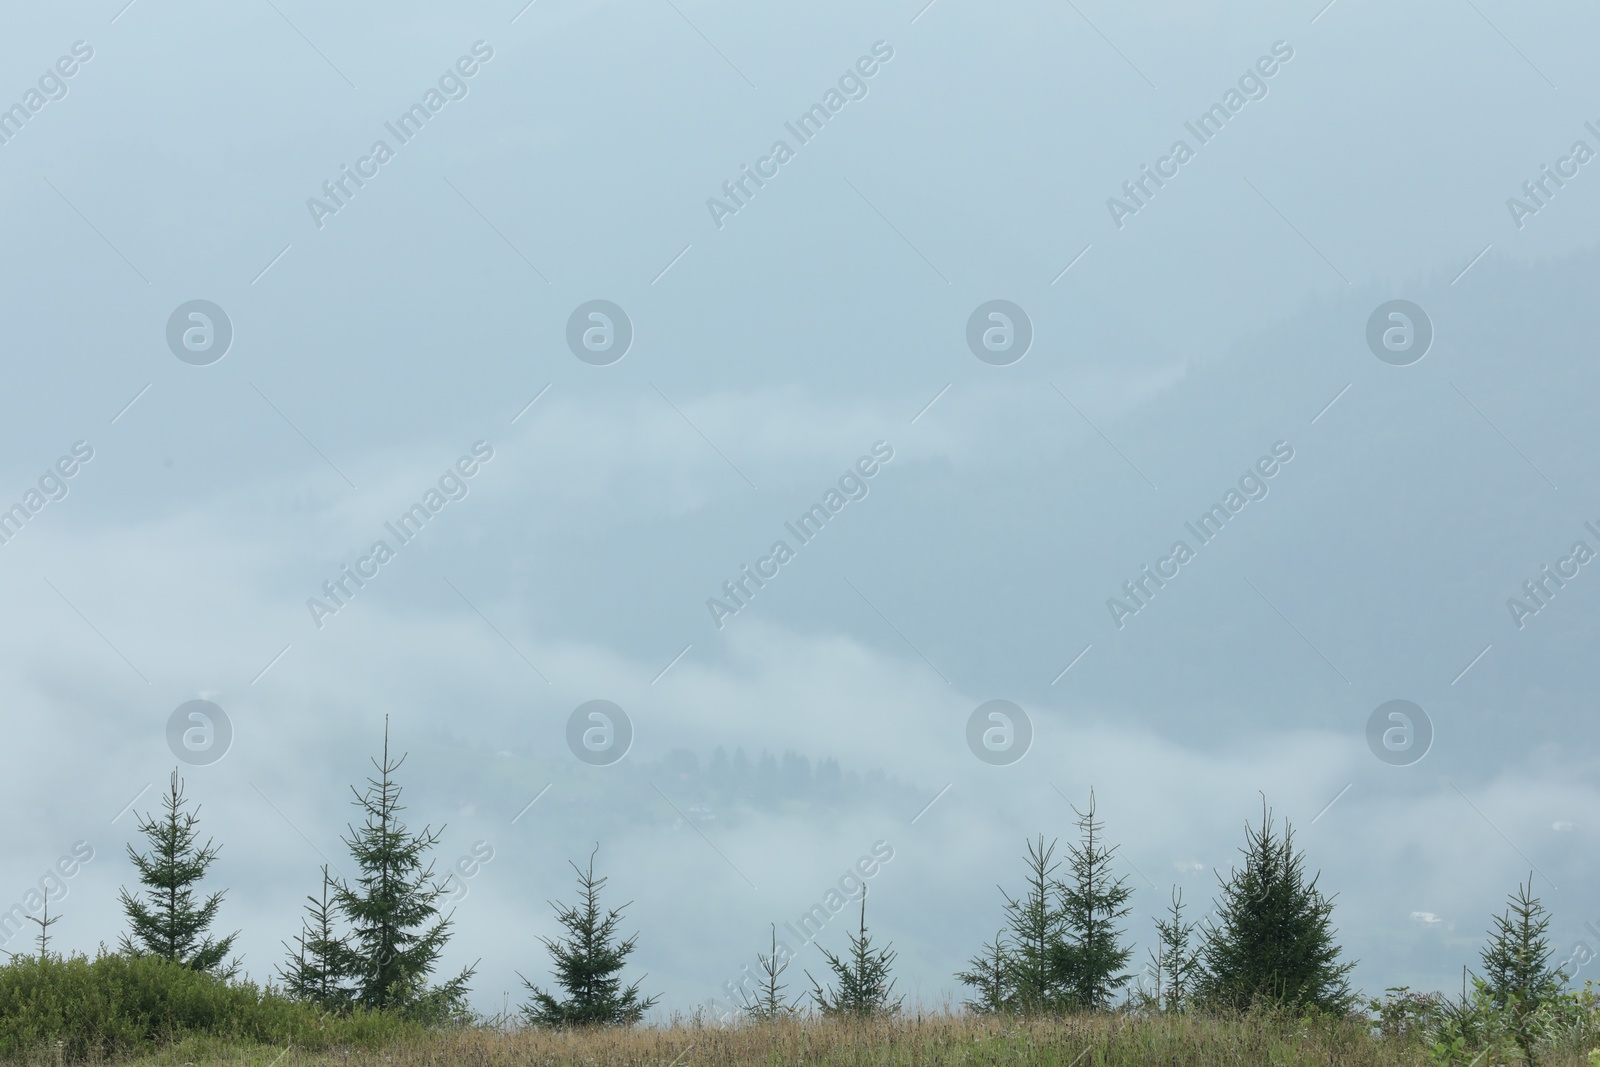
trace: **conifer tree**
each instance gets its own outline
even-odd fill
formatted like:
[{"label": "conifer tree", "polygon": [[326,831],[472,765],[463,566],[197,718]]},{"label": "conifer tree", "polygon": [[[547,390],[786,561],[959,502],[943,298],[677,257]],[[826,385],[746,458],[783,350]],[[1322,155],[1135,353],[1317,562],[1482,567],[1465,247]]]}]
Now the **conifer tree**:
[{"label": "conifer tree", "polygon": [[1151,968],[1155,974],[1157,1006],[1166,1011],[1182,1011],[1189,1003],[1197,966],[1199,947],[1191,947],[1191,940],[1199,926],[1196,922],[1184,922],[1182,891],[1174,885],[1166,919],[1156,918],[1158,947],[1150,950]]},{"label": "conifer tree", "polygon": [[848,957],[844,959],[825,949],[820,949],[835,978],[835,984],[826,990],[807,972],[813,983],[813,997],[824,1016],[851,1016],[862,1018],[898,1013],[903,998],[892,997],[894,980],[889,977],[896,954],[890,945],[874,951],[865,921],[866,888],[863,884],[859,932],[849,937],[850,946]]},{"label": "conifer tree", "polygon": [[1509,896],[1506,913],[1495,917],[1489,941],[1482,951],[1484,989],[1495,1007],[1510,1014],[1512,1030],[1528,1061],[1533,1062],[1532,1046],[1535,1036],[1530,1017],[1542,1004],[1555,996],[1565,984],[1565,976],[1550,965],[1551,949],[1547,934],[1550,917],[1539,899],[1532,896],[1532,873],[1526,883]]},{"label": "conifer tree", "polygon": [[1099,837],[1104,825],[1096,819],[1095,797],[1091,791],[1087,812],[1075,808],[1081,839],[1068,847],[1068,880],[1058,883],[1063,938],[1055,952],[1064,990],[1074,1007],[1102,1011],[1110,1006],[1112,995],[1132,978],[1132,973],[1122,973],[1132,956],[1132,948],[1123,943],[1117,921],[1129,914],[1131,890],[1122,878],[1112,876],[1111,867],[1118,846],[1106,847]]},{"label": "conifer tree", "polygon": [[657,995],[640,1000],[639,987],[643,978],[624,988],[619,974],[636,945],[638,934],[617,941],[617,928],[627,904],[603,912],[598,898],[608,879],[594,875],[594,857],[598,850],[597,844],[585,869],[573,865],[581,894],[577,905],[565,906],[550,902],[567,936],[559,940],[541,938],[552,956],[554,981],[564,995],[561,999],[539,988],[518,973],[532,997],[521,1009],[530,1025],[552,1028],[610,1025],[635,1025],[658,1000]]},{"label": "conifer tree", "polygon": [[285,945],[289,952],[288,960],[277,971],[288,995],[314,1003],[331,1012],[346,1012],[354,1001],[354,991],[348,983],[356,968],[354,955],[345,939],[336,933],[336,918],[333,894],[335,884],[325,864],[322,870],[322,889],[320,897],[307,896],[301,933],[295,937],[293,946]]},{"label": "conifer tree", "polygon": [[774,923],[771,932],[772,942],[770,955],[758,953],[759,966],[763,974],[763,980],[758,990],[754,993],[741,989],[742,1006],[749,1017],[761,1021],[773,1021],[792,1017],[799,1009],[785,994],[786,986],[778,980],[793,960],[788,957],[779,960]]},{"label": "conifer tree", "polygon": [[39,951],[39,958],[42,962],[48,957],[49,928],[59,921],[60,915],[52,917],[49,912],[48,898],[43,907],[42,915],[38,917],[32,916],[27,916],[39,929],[36,939]]},{"label": "conifer tree", "polygon": [[148,813],[136,825],[149,842],[150,852],[139,855],[130,843],[126,853],[138,872],[145,899],[137,899],[123,886],[118,895],[131,929],[122,936],[120,947],[125,954],[152,954],[194,969],[231,977],[237,970],[237,964],[222,966],[238,932],[216,941],[208,933],[225,893],[218,891],[198,902],[195,889],[221,850],[210,841],[197,847],[199,807],[187,812],[182,782],[174,769],[160,816]]},{"label": "conifer tree", "polygon": [[475,964],[435,988],[426,986],[451,933],[451,916],[440,914],[438,902],[449,890],[433,879],[433,864],[426,857],[441,835],[426,826],[418,833],[409,832],[399,817],[401,789],[393,778],[405,759],[390,760],[386,718],[382,760],[373,760],[378,777],[369,779],[365,793],[351,789],[364,820],[359,828],[352,826],[345,841],[360,871],[353,886],[340,879],[333,886],[333,901],[350,926],[348,965],[354,982],[354,1002],[371,1009],[396,1010],[419,1018],[442,1019],[460,1013]]},{"label": "conifer tree", "polygon": [[1196,992],[1211,1007],[1243,1011],[1263,1002],[1297,1011],[1318,1010],[1342,1015],[1354,1001],[1346,976],[1355,964],[1338,962],[1340,951],[1331,922],[1333,902],[1317,888],[1318,875],[1306,880],[1304,853],[1295,851],[1291,826],[1286,821],[1280,837],[1264,800],[1260,829],[1246,825],[1243,868],[1235,868],[1226,880],[1218,875],[1221,895],[1216,907],[1218,921],[1208,924],[1203,936]]},{"label": "conifer tree", "polygon": [[974,996],[964,1002],[964,1008],[978,1014],[998,1014],[1014,1012],[1017,1006],[1014,974],[1016,965],[1011,947],[1005,940],[1003,931],[999,931],[990,943],[968,961],[968,970],[956,973],[957,979],[974,990]]},{"label": "conifer tree", "polygon": [[1059,882],[1055,876],[1060,864],[1054,858],[1056,841],[1046,847],[1041,834],[1037,840],[1026,844],[1026,884],[1024,894],[1014,899],[1002,887],[1010,946],[1008,982],[1014,1009],[1026,1013],[1058,1012],[1069,1004],[1069,994],[1062,979],[1061,966],[1063,955],[1065,917],[1058,899]]}]

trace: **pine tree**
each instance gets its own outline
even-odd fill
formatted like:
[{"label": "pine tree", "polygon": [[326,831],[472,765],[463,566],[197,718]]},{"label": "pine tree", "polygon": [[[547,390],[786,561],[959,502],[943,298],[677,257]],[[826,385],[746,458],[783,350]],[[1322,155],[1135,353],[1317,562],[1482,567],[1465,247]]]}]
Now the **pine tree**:
[{"label": "pine tree", "polygon": [[294,946],[284,945],[290,951],[287,963],[279,967],[278,975],[289,995],[318,1005],[328,1011],[346,1012],[354,1001],[354,991],[347,982],[355,973],[356,959],[345,939],[337,934],[335,908],[332,895],[335,885],[326,865],[322,869],[322,889],[320,898],[307,895],[301,933],[296,936]]},{"label": "pine tree", "polygon": [[123,887],[118,895],[132,930],[121,937],[121,950],[127,954],[152,954],[200,971],[231,977],[237,970],[237,964],[222,966],[238,932],[216,941],[208,933],[225,893],[218,891],[198,903],[194,891],[221,850],[208,839],[205,845],[196,847],[199,808],[187,812],[182,783],[174,769],[160,817],[147,813],[136,826],[149,842],[151,852],[141,855],[129,844],[126,852],[139,874],[146,900],[138,900]]},{"label": "pine tree", "polygon": [[1016,964],[1011,947],[1005,940],[1003,931],[998,931],[991,942],[968,961],[968,970],[955,974],[957,979],[974,990],[974,997],[965,1001],[964,1006],[969,1011],[980,1014],[998,1014],[1014,1012],[1016,1008],[1015,970]]},{"label": "pine tree", "polygon": [[353,886],[340,879],[333,886],[333,901],[352,929],[347,942],[355,1003],[372,1009],[395,1010],[423,1019],[445,1019],[464,1010],[464,999],[475,965],[432,989],[426,985],[448,940],[452,924],[450,915],[441,916],[438,901],[449,889],[433,879],[433,863],[423,863],[441,835],[426,826],[418,833],[410,833],[399,818],[401,789],[392,778],[405,759],[390,761],[386,718],[382,760],[372,760],[379,777],[369,779],[365,793],[351,788],[365,821],[344,840],[361,872]]},{"label": "pine tree", "polygon": [[851,1016],[862,1018],[898,1013],[903,998],[892,998],[894,982],[889,976],[896,954],[890,945],[874,951],[865,921],[866,887],[863,885],[859,932],[849,937],[850,947],[847,960],[825,949],[820,949],[835,978],[835,984],[825,991],[807,971],[813,985],[813,997],[824,1016]]},{"label": "pine tree", "polygon": [[1245,1011],[1261,1002],[1297,1011],[1316,1010],[1344,1014],[1354,1001],[1346,976],[1355,964],[1338,962],[1340,951],[1331,922],[1333,901],[1317,889],[1318,875],[1306,880],[1304,853],[1294,850],[1292,828],[1287,821],[1279,837],[1264,800],[1261,828],[1246,827],[1243,869],[1236,868],[1225,881],[1218,874],[1221,896],[1216,906],[1218,922],[1208,924],[1203,935],[1196,993],[1211,1007]]},{"label": "pine tree", "polygon": [[1029,1014],[1063,1010],[1070,1000],[1060,969],[1063,953],[1065,916],[1057,898],[1060,883],[1055,876],[1060,864],[1053,858],[1057,842],[1045,846],[1042,836],[1026,845],[1026,889],[1020,898],[1012,898],[1002,887],[1011,952],[1009,958],[1009,983],[1014,1010]]},{"label": "pine tree", "polygon": [[575,906],[561,906],[552,901],[558,922],[569,934],[562,940],[541,938],[553,958],[555,982],[566,996],[560,1000],[519,975],[532,997],[522,1008],[530,1025],[553,1028],[605,1025],[635,1025],[660,997],[639,998],[641,979],[623,988],[619,974],[636,945],[637,933],[618,942],[616,929],[628,904],[603,912],[598,898],[608,879],[594,875],[594,857],[598,850],[597,844],[585,870],[571,863],[577,877],[581,897]]},{"label": "pine tree", "polygon": [[1087,812],[1073,809],[1078,818],[1080,842],[1068,848],[1069,881],[1057,884],[1061,907],[1063,937],[1056,951],[1058,972],[1073,1007],[1102,1011],[1110,1006],[1112,995],[1132,978],[1132,973],[1122,973],[1132,956],[1132,948],[1123,943],[1117,922],[1132,910],[1127,902],[1132,892],[1123,879],[1113,877],[1110,867],[1118,847],[1107,847],[1098,839],[1104,825],[1096,820],[1094,795],[1091,791]]},{"label": "pine tree", "polygon": [[1533,1062],[1532,1044],[1535,1036],[1530,1017],[1545,1002],[1559,993],[1565,983],[1565,975],[1550,966],[1551,949],[1547,934],[1550,917],[1538,898],[1532,896],[1532,873],[1527,882],[1508,896],[1507,912],[1495,918],[1489,941],[1482,951],[1483,985],[1494,1007],[1510,1014],[1512,1030],[1528,1061]]},{"label": "pine tree", "polygon": [[1197,923],[1184,921],[1182,891],[1174,886],[1168,910],[1168,918],[1155,920],[1158,937],[1158,948],[1150,950],[1151,968],[1155,973],[1157,1006],[1166,1011],[1181,1011],[1188,1005],[1196,972],[1199,948],[1191,946],[1191,940],[1198,927]]},{"label": "pine tree", "polygon": [[792,1017],[799,1008],[785,995],[786,985],[778,980],[793,960],[788,957],[779,960],[774,924],[771,932],[772,942],[770,955],[758,953],[759,965],[765,979],[755,994],[741,989],[742,1006],[747,1015],[759,1021],[773,1021]]}]

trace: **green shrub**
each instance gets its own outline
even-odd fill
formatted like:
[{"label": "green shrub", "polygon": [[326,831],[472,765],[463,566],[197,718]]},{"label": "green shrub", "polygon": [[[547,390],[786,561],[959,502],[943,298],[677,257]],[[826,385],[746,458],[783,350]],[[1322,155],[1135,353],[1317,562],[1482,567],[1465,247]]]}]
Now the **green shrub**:
[{"label": "green shrub", "polygon": [[1436,999],[1425,1022],[1434,1064],[1464,1066],[1473,1063],[1535,1064],[1553,1060],[1581,1058],[1600,1040],[1600,993],[1592,982],[1586,982],[1583,988],[1546,994],[1536,1007],[1524,1010],[1514,994],[1504,1003],[1498,1002],[1492,989],[1482,979],[1474,978],[1471,991],[1461,1000]]},{"label": "green shrub", "polygon": [[1383,998],[1369,1000],[1368,1008],[1373,1017],[1370,1022],[1376,1034],[1387,1040],[1405,1041],[1426,1040],[1438,1030],[1446,1005],[1446,999],[1442,994],[1417,992],[1406,986],[1388,988]]},{"label": "green shrub", "polygon": [[242,1042],[319,1049],[341,1044],[372,1045],[421,1031],[418,1023],[362,1011],[335,1017],[312,1005],[291,1000],[271,987],[261,988],[247,981],[229,981],[153,956],[101,952],[94,959],[82,955],[17,958],[0,967],[0,1059],[16,1061],[58,1046],[68,1060],[130,1055],[192,1036],[209,1036]]}]

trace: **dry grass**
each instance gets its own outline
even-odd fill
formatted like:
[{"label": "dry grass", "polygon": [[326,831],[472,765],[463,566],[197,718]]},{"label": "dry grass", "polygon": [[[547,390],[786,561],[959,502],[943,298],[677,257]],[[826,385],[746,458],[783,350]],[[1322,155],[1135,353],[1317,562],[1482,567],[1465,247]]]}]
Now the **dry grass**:
[{"label": "dry grass", "polygon": [[[599,1067],[730,1067],[734,1065],[1049,1065],[1067,1067],[1174,1065],[1393,1067],[1429,1064],[1427,1051],[1416,1043],[1372,1039],[1359,1023],[1309,1023],[1255,1019],[1224,1020],[1195,1017],[1092,1016],[1014,1021],[933,1014],[881,1022],[847,1023],[812,1018],[789,1023],[721,1027],[678,1024],[666,1027],[565,1032],[523,1030],[508,1033],[486,1027],[434,1034],[377,1048],[313,1052],[188,1041],[135,1062],[152,1067]],[[1551,1067],[1575,1067],[1588,1061],[1577,1052],[1541,1061]]]}]

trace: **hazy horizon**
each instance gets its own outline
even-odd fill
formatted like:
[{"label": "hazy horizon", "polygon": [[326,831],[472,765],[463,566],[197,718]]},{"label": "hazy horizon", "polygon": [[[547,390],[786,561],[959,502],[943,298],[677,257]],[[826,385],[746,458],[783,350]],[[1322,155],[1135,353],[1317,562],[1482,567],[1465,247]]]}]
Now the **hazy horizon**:
[{"label": "hazy horizon", "polygon": [[[929,1006],[964,998],[954,975],[999,927],[1029,839],[1069,839],[1091,789],[1134,896],[1126,929],[1139,967],[1173,886],[1203,917],[1265,797],[1318,869],[1358,988],[1456,989],[1510,890],[1532,873],[1559,958],[1600,942],[1594,701],[1600,519],[1589,298],[1600,278],[1600,91],[1581,49],[1600,16],[1569,2],[1529,15],[1497,3],[1020,4],[999,11],[949,0],[753,10],[720,3],[502,3],[323,10],[290,0],[237,7],[77,1],[15,12],[0,49],[5,395],[0,444],[0,635],[8,720],[0,914],[82,841],[94,857],[59,879],[57,947],[90,952],[125,929],[115,892],[135,879],[124,851],[176,765],[222,853],[205,886],[228,891],[218,922],[258,981],[277,968],[324,863],[350,865],[341,841],[388,720],[410,826],[444,827],[436,863],[493,853],[461,880],[441,978],[479,960],[470,1001],[487,1013],[547,976],[552,910],[590,850],[639,945],[624,975],[663,995],[657,1017],[701,1007],[870,855],[868,923],[898,950],[898,990]],[[833,913],[787,976],[798,993],[846,933]],[[190,700],[220,707],[228,727],[185,745]],[[1019,707],[1027,724],[988,719],[997,699]]]}]

